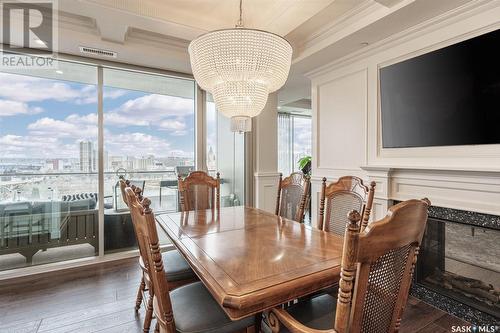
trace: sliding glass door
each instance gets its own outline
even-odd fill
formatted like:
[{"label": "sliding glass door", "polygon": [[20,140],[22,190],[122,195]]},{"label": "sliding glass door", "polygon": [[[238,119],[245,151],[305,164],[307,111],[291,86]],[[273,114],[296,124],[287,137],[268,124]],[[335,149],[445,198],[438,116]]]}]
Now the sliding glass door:
[{"label": "sliding glass door", "polygon": [[[155,212],[178,210],[177,187],[177,174],[184,175],[195,167],[195,81],[190,79],[60,60],[57,69],[35,71],[27,69],[0,73],[0,271],[28,266],[94,256],[136,248],[135,236],[129,214],[117,185],[119,176],[124,176],[143,188],[145,195],[152,199]],[[102,105],[98,102],[99,93],[103,96]],[[169,242],[164,237],[161,245]]]},{"label": "sliding glass door", "polygon": [[[114,69],[103,68],[104,93],[104,152],[104,249],[106,253],[135,247],[135,237],[128,210],[122,199],[118,184],[119,177],[123,176],[142,188],[144,195],[151,199],[154,212],[174,211],[178,210],[177,183],[177,174],[194,169],[195,107],[195,84],[193,80]],[[164,238],[163,246],[169,240]]]}]

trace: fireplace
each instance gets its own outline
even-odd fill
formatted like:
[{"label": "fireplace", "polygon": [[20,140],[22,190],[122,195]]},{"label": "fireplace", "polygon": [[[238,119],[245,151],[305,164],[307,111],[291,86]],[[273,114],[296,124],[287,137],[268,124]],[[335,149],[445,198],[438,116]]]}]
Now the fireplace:
[{"label": "fireplace", "polygon": [[434,218],[429,218],[427,228],[421,249],[417,272],[417,282],[425,286],[455,298],[480,310],[498,316],[500,312],[500,231],[496,230],[446,221]]},{"label": "fireplace", "polygon": [[[424,288],[455,301],[460,309],[456,309],[467,314],[465,316],[450,310],[449,303],[446,307],[448,311],[469,321],[479,323],[494,320],[500,320],[500,217],[439,207],[431,207],[429,211],[429,217],[418,260],[415,277],[416,287],[413,291]],[[433,304],[439,305],[436,298],[431,297]],[[465,307],[473,310],[468,310],[464,312]]]}]

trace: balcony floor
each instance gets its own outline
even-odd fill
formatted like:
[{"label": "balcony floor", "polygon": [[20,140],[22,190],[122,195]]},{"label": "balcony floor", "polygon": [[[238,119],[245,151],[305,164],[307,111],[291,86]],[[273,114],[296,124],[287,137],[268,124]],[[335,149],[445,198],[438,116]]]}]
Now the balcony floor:
[{"label": "balcony floor", "polygon": [[[14,282],[0,282],[0,332],[120,332],[142,332],[143,308],[137,316],[134,310],[135,298],[140,277],[139,267],[135,258],[104,264],[68,270],[62,273],[47,273],[43,275],[18,279]],[[450,332],[451,325],[467,325],[467,323],[415,298],[410,298],[404,315],[400,332],[405,333],[431,333]]]}]

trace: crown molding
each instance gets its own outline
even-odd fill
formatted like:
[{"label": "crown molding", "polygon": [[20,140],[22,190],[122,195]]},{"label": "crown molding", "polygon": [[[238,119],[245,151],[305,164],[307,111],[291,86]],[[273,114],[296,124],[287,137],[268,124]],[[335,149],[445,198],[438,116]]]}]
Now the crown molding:
[{"label": "crown molding", "polygon": [[[394,34],[389,37],[374,43],[360,50],[349,54],[341,58],[317,68],[304,74],[308,79],[313,79],[323,74],[353,63],[368,57],[393,46],[432,32],[454,23],[461,21],[478,14],[495,8],[500,7],[500,1],[484,0],[475,0],[439,15],[405,30]],[[493,26],[499,25],[498,23],[469,32],[468,35],[474,35],[481,31],[487,32]],[[462,38],[464,36],[459,36],[450,40]]]},{"label": "crown molding", "polygon": [[175,49],[182,52],[187,54],[188,45],[190,41],[182,39],[153,32],[135,28],[129,28],[125,40],[127,42],[131,42],[155,46],[159,48],[166,48]]},{"label": "crown molding", "polygon": [[301,52],[312,46],[351,24],[368,13],[381,7],[381,5],[376,3],[371,0],[365,0],[363,3],[349,10],[337,19],[330,22],[326,22],[321,28],[315,31],[302,41],[293,41],[298,51]]},{"label": "crown molding", "polygon": [[387,7],[375,1],[367,0],[343,14],[339,18],[330,23],[325,23],[325,26],[314,33],[302,43],[298,44],[297,52],[298,56],[294,58],[294,63],[298,62],[348,36],[376,22],[408,5],[412,4],[416,0],[402,0],[390,7]]}]

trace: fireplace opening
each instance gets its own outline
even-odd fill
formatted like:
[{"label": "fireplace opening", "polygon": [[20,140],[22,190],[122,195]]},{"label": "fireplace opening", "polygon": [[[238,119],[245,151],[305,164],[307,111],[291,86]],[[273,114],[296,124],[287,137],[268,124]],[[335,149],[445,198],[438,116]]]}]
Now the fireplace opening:
[{"label": "fireplace opening", "polygon": [[418,260],[416,274],[416,282],[434,291],[454,299],[500,319],[500,230],[468,224],[429,217]]}]

